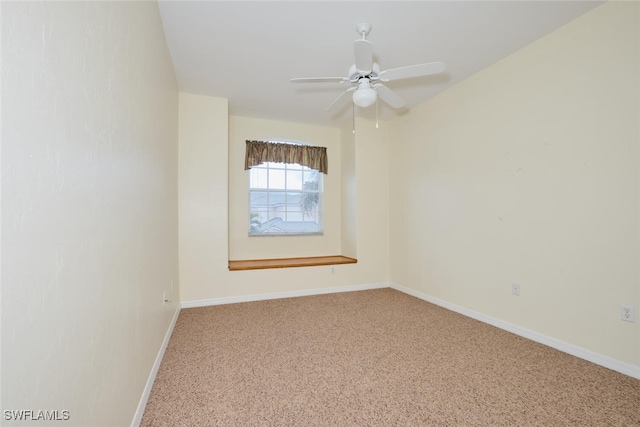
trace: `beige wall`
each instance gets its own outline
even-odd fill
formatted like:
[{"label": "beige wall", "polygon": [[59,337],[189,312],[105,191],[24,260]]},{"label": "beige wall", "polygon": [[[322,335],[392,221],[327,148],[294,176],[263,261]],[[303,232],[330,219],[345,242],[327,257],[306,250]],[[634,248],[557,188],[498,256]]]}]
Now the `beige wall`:
[{"label": "beige wall", "polygon": [[[64,426],[123,426],[131,423],[164,336],[178,306],[177,203],[177,87],[156,3],[148,2],[2,2],[2,195],[2,410],[69,410],[70,420]],[[163,290],[175,303],[163,307]],[[3,417],[2,425],[16,425]]]},{"label": "beige wall", "polygon": [[[617,2],[604,5],[472,77],[394,121],[391,130],[392,149],[390,175],[392,281],[440,299],[636,366],[640,366],[640,324],[620,321],[619,304],[630,304],[640,310],[639,258],[639,116],[639,4]],[[521,297],[512,296],[510,286],[515,282],[521,284]]]},{"label": "beige wall", "polygon": [[181,300],[190,299],[201,293],[214,292],[216,288],[224,285],[218,278],[225,273],[228,260],[227,248],[228,236],[227,224],[228,220],[227,197],[228,111],[227,100],[223,99],[180,93],[179,100],[179,239]]},{"label": "beige wall", "polygon": [[357,197],[356,154],[355,135],[352,129],[343,126],[340,133],[341,165],[341,254],[348,257],[357,258]]},{"label": "beige wall", "polygon": [[[340,240],[341,203],[340,194],[341,172],[340,152],[340,134],[337,128],[325,127],[259,119],[231,116],[229,120],[229,258],[235,260],[335,255],[341,255]],[[329,173],[323,176],[323,209],[324,230],[323,235],[305,236],[248,236],[248,196],[249,172],[244,170],[246,140],[279,140],[303,142],[311,145],[327,147]]]},{"label": "beige wall", "polygon": [[[389,235],[390,231],[390,223],[389,150],[389,125],[382,121],[377,129],[373,121],[365,119],[356,118],[355,149],[355,192],[357,203],[354,210],[357,216],[355,221],[357,241],[357,256],[359,261],[364,269],[383,269],[385,277],[389,277],[390,265],[389,259],[390,251]],[[350,130],[343,130],[343,134],[349,135],[351,127],[350,123],[344,127]]]},{"label": "beige wall", "polygon": [[[356,154],[366,166],[358,167],[355,179],[359,190],[357,203],[358,221],[358,264],[338,266],[332,266],[228,272],[229,242],[228,225],[223,213],[232,208],[227,201],[247,198],[247,188],[245,184],[236,187],[228,180],[231,175],[227,161],[231,157],[229,144],[244,145],[244,140],[253,136],[268,137],[286,131],[285,137],[316,142],[310,133],[323,130],[307,126],[232,117],[229,133],[238,136],[226,138],[228,114],[225,100],[180,93],[180,268],[181,300],[188,303],[223,298],[283,292],[291,292],[349,286],[385,283],[389,279],[388,250],[388,160],[386,133],[382,131],[358,142],[364,144]],[[340,129],[329,129],[324,139],[330,141],[342,133]],[[331,162],[329,174],[341,175],[340,165],[332,169]],[[340,249],[341,237],[339,236],[331,248]],[[337,193],[331,196],[341,200],[340,185]],[[340,228],[340,219],[334,221]],[[242,213],[243,223],[247,217]],[[231,195],[229,191],[241,193]],[[241,125],[247,125],[246,132]]]}]

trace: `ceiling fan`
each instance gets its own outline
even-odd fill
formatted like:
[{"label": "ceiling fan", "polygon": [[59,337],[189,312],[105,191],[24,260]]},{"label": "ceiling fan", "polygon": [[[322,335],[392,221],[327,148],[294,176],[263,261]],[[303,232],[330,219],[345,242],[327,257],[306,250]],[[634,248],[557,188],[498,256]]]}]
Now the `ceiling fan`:
[{"label": "ceiling fan", "polygon": [[442,62],[433,62],[390,69],[381,71],[378,63],[373,61],[373,44],[365,38],[370,33],[372,26],[369,22],[358,24],[355,31],[363,37],[354,42],[355,64],[349,68],[348,77],[326,77],[296,78],[289,80],[294,83],[350,83],[354,85],[342,93],[326,110],[331,109],[341,101],[347,94],[352,93],[353,104],[363,108],[368,107],[375,103],[378,97],[394,108],[400,108],[405,105],[404,101],[400,96],[379,82],[383,82],[436,74],[444,72],[445,66]]}]

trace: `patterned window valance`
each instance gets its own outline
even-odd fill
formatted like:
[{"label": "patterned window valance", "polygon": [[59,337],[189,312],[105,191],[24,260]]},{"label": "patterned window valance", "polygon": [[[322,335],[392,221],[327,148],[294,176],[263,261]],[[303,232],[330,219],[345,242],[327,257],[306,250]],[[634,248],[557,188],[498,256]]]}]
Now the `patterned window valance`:
[{"label": "patterned window valance", "polygon": [[300,145],[263,141],[254,141],[246,140],[245,170],[249,169],[253,166],[259,165],[265,162],[290,163],[296,163],[319,171],[327,175],[328,168],[326,147]]}]

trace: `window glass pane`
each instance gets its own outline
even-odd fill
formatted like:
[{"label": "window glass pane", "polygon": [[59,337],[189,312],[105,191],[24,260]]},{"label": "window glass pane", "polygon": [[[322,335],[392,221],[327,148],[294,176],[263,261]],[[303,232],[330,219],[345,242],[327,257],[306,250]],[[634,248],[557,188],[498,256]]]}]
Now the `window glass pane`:
[{"label": "window glass pane", "polygon": [[301,198],[302,196],[300,192],[287,192],[287,203],[288,209],[299,209],[301,204]]},{"label": "window glass pane", "polygon": [[288,170],[299,170],[304,169],[302,168],[304,167],[299,164],[295,163],[291,163],[286,165]]},{"label": "window glass pane", "polygon": [[287,182],[287,190],[302,190],[302,172],[293,170],[287,170],[286,174]]},{"label": "window glass pane", "polygon": [[[320,220],[320,209],[321,199],[319,193],[314,191],[306,191],[301,194],[301,201],[300,205],[303,216],[303,220],[307,222],[316,224],[319,228]],[[307,181],[310,182],[315,182],[314,189],[317,184],[317,181]]]},{"label": "window glass pane", "polygon": [[262,224],[265,222],[268,214],[265,208],[253,208],[250,212],[250,233],[256,233],[261,231]]},{"label": "window glass pane", "polygon": [[304,180],[303,186],[304,191],[316,191],[320,190],[320,184],[321,174],[316,171],[311,170],[307,172],[303,172],[303,182]]},{"label": "window glass pane", "polygon": [[250,188],[259,188],[264,189],[268,188],[267,181],[267,169],[260,168],[256,167],[250,168]]},{"label": "window glass pane", "polygon": [[250,194],[250,205],[252,208],[263,207],[267,206],[268,200],[268,192],[266,191],[251,191]]},{"label": "window glass pane", "polygon": [[[299,203],[298,205],[289,205],[287,211],[287,216],[286,220],[288,223],[297,222],[303,221],[303,217]],[[290,225],[294,226],[297,224],[291,224]]]},{"label": "window glass pane", "polygon": [[286,192],[270,192],[269,196],[268,215],[267,214],[268,221],[265,222],[262,227],[263,231],[278,232],[282,232],[273,229],[276,228],[281,229],[280,225],[286,216],[286,203],[285,205],[286,196]]},{"label": "window glass pane", "polygon": [[268,205],[271,210],[278,209],[284,210],[286,202],[286,193],[282,191],[270,191],[269,194],[269,201]]},{"label": "window glass pane", "polygon": [[269,169],[268,173],[269,181],[269,189],[280,189],[285,190],[285,171],[277,169]]},{"label": "window glass pane", "polygon": [[318,211],[319,197],[318,193],[303,193],[301,199],[301,209],[304,216],[304,220],[314,221],[318,221]]}]

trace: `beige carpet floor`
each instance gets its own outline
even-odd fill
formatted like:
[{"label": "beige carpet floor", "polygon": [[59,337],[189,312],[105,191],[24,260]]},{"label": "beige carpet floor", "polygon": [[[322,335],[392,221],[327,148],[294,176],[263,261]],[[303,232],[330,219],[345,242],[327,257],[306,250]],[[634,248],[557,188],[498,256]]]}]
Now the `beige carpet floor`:
[{"label": "beige carpet floor", "polygon": [[640,426],[640,381],[390,289],[364,291],[186,309],[182,310],[155,381],[142,421],[145,426]]}]

